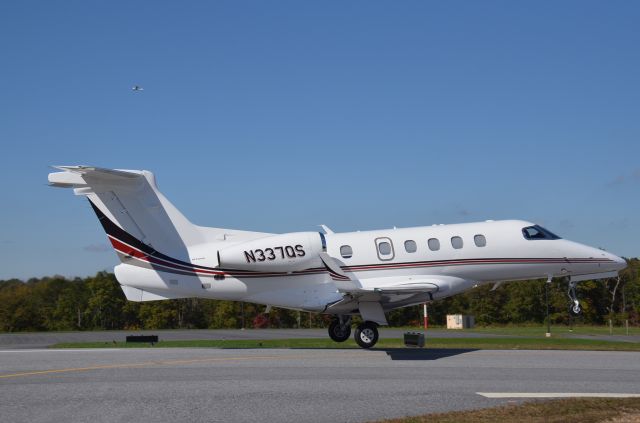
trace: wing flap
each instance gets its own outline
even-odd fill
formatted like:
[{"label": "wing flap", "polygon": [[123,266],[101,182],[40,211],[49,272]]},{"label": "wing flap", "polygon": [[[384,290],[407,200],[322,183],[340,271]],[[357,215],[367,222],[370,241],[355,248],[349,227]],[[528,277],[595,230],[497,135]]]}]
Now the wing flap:
[{"label": "wing flap", "polygon": [[435,277],[420,275],[407,275],[401,276],[375,278],[361,280],[362,286],[361,291],[370,292],[374,292],[388,294],[396,293],[401,294],[418,293],[437,292],[444,281]]},{"label": "wing flap", "polygon": [[437,284],[427,281],[421,281],[417,282],[413,282],[401,283],[393,285],[385,286],[380,286],[373,288],[373,291],[385,294],[390,294],[395,293],[399,294],[412,293],[416,293],[437,292],[439,288]]},{"label": "wing flap", "polygon": [[363,295],[370,294],[401,295],[427,293],[440,295],[446,292],[450,293],[452,290],[458,292],[466,287],[473,286],[474,282],[456,277],[445,275],[403,275],[399,276],[374,278],[364,278],[356,281],[360,286],[350,289],[341,290],[342,292],[350,294],[359,294]]}]

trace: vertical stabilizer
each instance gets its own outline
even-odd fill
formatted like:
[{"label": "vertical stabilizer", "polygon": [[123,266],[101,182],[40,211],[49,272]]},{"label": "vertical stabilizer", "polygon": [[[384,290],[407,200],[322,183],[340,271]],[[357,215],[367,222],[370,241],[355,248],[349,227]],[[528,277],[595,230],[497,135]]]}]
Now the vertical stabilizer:
[{"label": "vertical stabilizer", "polygon": [[153,173],[145,170],[118,170],[84,166],[55,166],[60,172],[50,173],[48,177],[50,185],[56,187],[73,188],[76,195],[86,196],[112,243],[124,261],[132,248],[148,256],[162,256],[187,263],[191,263],[191,253],[200,258],[199,264],[204,264],[202,256],[209,257],[206,261],[209,266],[217,266],[216,253],[217,249],[235,243],[263,237],[272,234],[220,228],[198,226],[193,224],[158,190]]},{"label": "vertical stabilizer", "polygon": [[106,218],[125,232],[152,249],[182,260],[189,260],[187,246],[204,242],[204,232],[187,220],[158,190],[154,176],[150,171],[115,170],[81,166],[59,166],[62,172],[50,173],[49,180],[51,186],[74,188],[75,195],[83,195],[88,198],[105,227]]}]

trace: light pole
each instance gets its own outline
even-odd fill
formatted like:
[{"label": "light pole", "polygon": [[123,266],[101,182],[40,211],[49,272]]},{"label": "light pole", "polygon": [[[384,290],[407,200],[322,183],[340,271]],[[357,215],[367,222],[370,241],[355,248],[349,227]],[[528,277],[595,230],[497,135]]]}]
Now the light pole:
[{"label": "light pole", "polygon": [[244,302],[241,302],[241,329],[244,330],[245,328],[245,319],[244,306]]},{"label": "light pole", "polygon": [[423,306],[423,318],[424,330],[426,331],[428,327],[428,316],[427,303],[424,303]]},{"label": "light pole", "polygon": [[553,277],[549,276],[545,284],[545,290],[546,308],[546,312],[547,328],[546,337],[550,337],[551,335],[550,324],[550,320],[549,313],[550,315],[548,290],[550,283],[551,285],[552,278]]}]

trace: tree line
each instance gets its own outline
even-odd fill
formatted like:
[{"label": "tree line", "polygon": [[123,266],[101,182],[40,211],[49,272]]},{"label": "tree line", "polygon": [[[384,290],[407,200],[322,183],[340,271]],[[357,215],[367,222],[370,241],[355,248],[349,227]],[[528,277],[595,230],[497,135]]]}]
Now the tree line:
[{"label": "tree line", "polygon": [[[93,277],[70,279],[58,276],[31,279],[23,281],[17,279],[0,280],[0,332],[85,330],[140,329],[275,327],[280,328],[307,327],[325,327],[330,320],[329,316],[276,308],[272,308],[268,315],[264,313],[266,306],[248,303],[193,298],[139,303],[127,301],[112,273],[99,272]],[[429,320],[435,324],[445,324],[446,314],[472,314],[479,325],[503,324],[543,324],[546,318],[545,280],[506,282],[493,291],[491,285],[482,285],[467,292],[429,304]],[[555,279],[549,286],[550,319],[553,324],[603,324],[612,318],[617,324],[627,319],[631,325],[640,325],[640,282],[638,275],[640,260],[631,258],[620,279],[579,282],[577,291],[583,310],[582,315],[571,320],[568,312],[567,281]],[[393,326],[418,326],[422,324],[422,306],[415,306],[388,312],[389,323]]]}]

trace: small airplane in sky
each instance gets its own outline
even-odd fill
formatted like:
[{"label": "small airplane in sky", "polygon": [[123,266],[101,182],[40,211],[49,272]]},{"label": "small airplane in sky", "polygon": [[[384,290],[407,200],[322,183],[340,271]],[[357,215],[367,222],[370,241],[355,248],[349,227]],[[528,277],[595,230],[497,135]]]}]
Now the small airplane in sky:
[{"label": "small airplane in sky", "polygon": [[135,84],[132,88],[133,91],[144,91],[144,88],[140,86],[136,85]]},{"label": "small airplane in sky", "polygon": [[323,232],[308,231],[277,234],[197,226],[186,219],[159,191],[153,173],[143,170],[117,170],[83,166],[55,166],[61,171],[48,174],[50,186],[73,188],[76,195],[87,197],[121,262],[113,271],[129,301],[148,301],[195,297],[251,302],[265,305],[333,315],[328,334],[336,342],[346,341],[351,335],[351,316],[360,315],[363,322],[355,327],[354,339],[362,348],[371,348],[378,340],[378,325],[387,325],[385,313],[391,310],[445,298],[484,284],[499,284],[506,281],[561,277],[568,278],[572,312],[580,313],[580,305],[574,290],[578,281],[616,277],[626,266],[625,259],[599,249],[563,239],[543,227],[527,221],[511,220],[339,233],[335,233],[323,225]]}]

